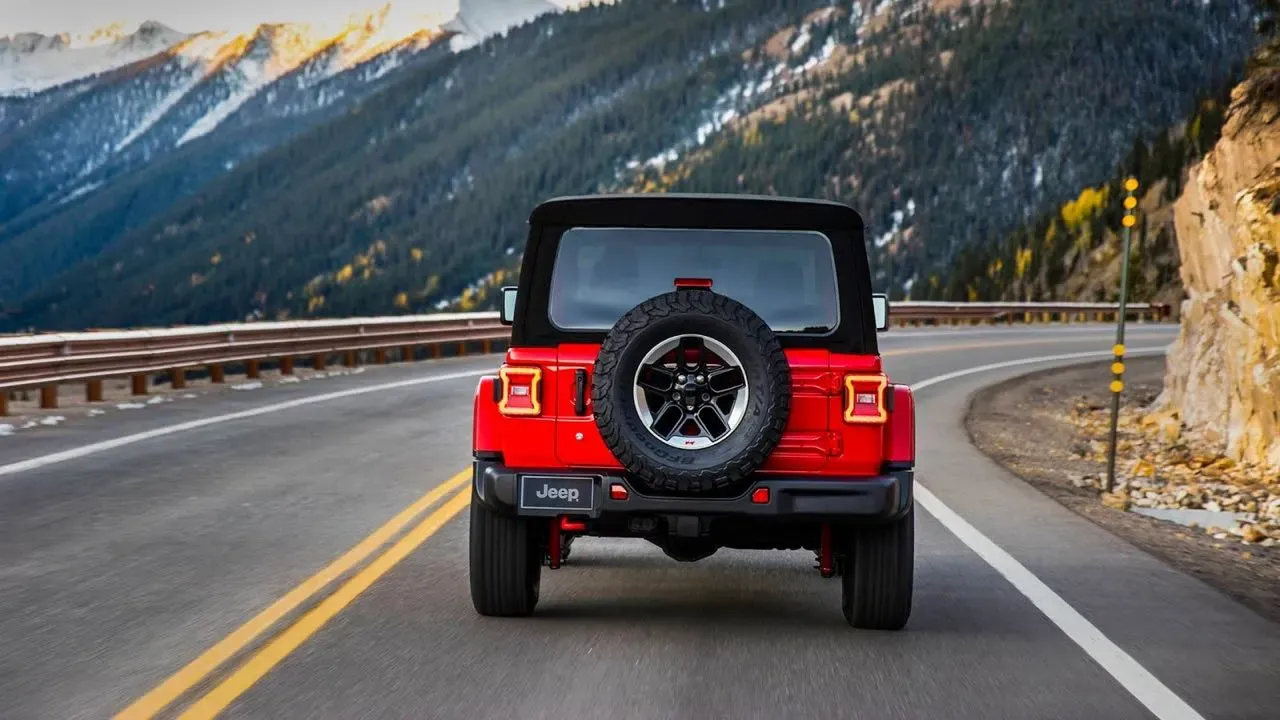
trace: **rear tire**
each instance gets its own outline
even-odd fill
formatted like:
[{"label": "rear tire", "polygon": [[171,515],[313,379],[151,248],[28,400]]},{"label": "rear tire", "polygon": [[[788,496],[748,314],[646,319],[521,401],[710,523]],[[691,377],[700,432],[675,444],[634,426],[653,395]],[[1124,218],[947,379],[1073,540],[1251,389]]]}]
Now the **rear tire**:
[{"label": "rear tire", "polygon": [[498,514],[479,501],[473,490],[470,512],[470,583],[473,606],[479,615],[505,617],[530,616],[538,602],[542,559],[535,537],[533,524],[528,519]]},{"label": "rear tire", "polygon": [[902,518],[885,524],[858,530],[854,533],[842,576],[842,608],[845,618],[852,627],[860,629],[897,631],[906,625],[911,612],[913,589],[914,557],[914,509],[910,509]]}]

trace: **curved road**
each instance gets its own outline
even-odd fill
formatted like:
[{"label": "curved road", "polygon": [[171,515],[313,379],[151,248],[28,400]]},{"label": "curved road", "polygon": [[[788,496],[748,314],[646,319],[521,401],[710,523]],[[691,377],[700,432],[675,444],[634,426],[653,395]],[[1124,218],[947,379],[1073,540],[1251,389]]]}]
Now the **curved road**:
[{"label": "curved road", "polygon": [[[531,620],[478,618],[469,606],[464,483],[459,477],[469,464],[470,404],[477,374],[493,368],[495,357],[374,368],[363,374],[170,404],[0,438],[0,692],[4,718],[178,717],[289,718],[1144,718],[1276,718],[1280,702],[1280,628],[1046,499],[971,448],[960,424],[966,398],[982,385],[1111,347],[1109,327],[894,331],[881,337],[891,378],[918,386],[919,500],[915,607],[906,632],[853,632],[839,615],[839,582],[818,577],[810,553],[722,552],[698,564],[677,564],[643,541],[580,540],[566,568],[544,572],[542,603]],[[1129,348],[1163,348],[1173,339],[1172,327],[1131,326]]]}]

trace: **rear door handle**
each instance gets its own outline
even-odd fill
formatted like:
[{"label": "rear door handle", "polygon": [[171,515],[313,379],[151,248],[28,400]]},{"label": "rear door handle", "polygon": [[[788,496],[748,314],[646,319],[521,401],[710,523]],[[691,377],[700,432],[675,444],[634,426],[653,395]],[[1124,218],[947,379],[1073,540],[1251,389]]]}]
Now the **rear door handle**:
[{"label": "rear door handle", "polygon": [[586,378],[587,374],[584,369],[576,369],[574,381],[575,394],[574,405],[575,414],[581,416],[586,414]]}]

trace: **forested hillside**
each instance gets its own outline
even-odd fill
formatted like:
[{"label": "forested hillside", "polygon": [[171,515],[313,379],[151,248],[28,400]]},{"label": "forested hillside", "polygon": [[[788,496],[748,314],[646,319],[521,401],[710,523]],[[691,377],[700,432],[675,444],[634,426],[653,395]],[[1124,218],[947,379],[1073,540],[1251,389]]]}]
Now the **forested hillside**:
[{"label": "forested hillside", "polygon": [[1000,237],[973,244],[960,253],[947,273],[935,273],[913,290],[912,298],[933,300],[1086,301],[1115,301],[1118,297],[1122,267],[1123,239],[1121,227],[1124,179],[1135,176],[1140,183],[1137,227],[1133,228],[1128,283],[1132,300],[1167,303],[1177,311],[1184,294],[1179,268],[1181,264],[1174,220],[1174,204],[1182,194],[1190,171],[1219,142],[1237,83],[1257,100],[1280,98],[1280,22],[1280,0],[1258,0],[1258,32],[1266,40],[1238,75],[1203,93],[1183,120],[1146,142],[1140,137],[1107,181],[1082,188],[1078,195]]},{"label": "forested hillside", "polygon": [[[449,302],[521,252],[529,209],[552,195],[613,190],[745,191],[835,198],[853,204],[867,218],[879,284],[900,295],[955,263],[967,247],[996,238],[1106,180],[1137,137],[1154,138],[1182,118],[1197,97],[1235,75],[1254,43],[1247,1],[1205,4],[1197,0],[1023,0],[991,6],[952,2],[774,0],[623,2],[550,17],[419,69],[356,106],[351,112],[245,164],[155,221],[118,239],[110,248],[7,308],[6,326],[50,328],[210,321],[240,318],[421,311]],[[487,301],[467,292],[468,306]]]},{"label": "forested hillside", "polygon": [[973,244],[958,254],[948,273],[935,272],[913,289],[912,298],[929,300],[1090,301],[1117,301],[1119,291],[1122,260],[1123,183],[1129,176],[1139,179],[1139,223],[1133,230],[1129,276],[1130,298],[1137,301],[1166,303],[1176,307],[1182,296],[1177,245],[1173,220],[1173,204],[1182,191],[1188,169],[1213,147],[1221,132],[1232,83],[1227,83],[1220,91],[1198,99],[1190,116],[1167,132],[1157,134],[1150,143],[1139,139],[1107,181],[1082,189],[1077,196],[1036,216],[1033,220],[1001,236]]}]

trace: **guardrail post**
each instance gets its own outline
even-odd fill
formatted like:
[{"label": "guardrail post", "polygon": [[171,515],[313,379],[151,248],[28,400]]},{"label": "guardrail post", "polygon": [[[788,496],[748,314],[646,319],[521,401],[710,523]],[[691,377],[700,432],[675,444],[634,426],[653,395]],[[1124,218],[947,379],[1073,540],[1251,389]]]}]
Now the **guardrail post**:
[{"label": "guardrail post", "polygon": [[327,365],[327,358],[325,354],[315,354],[312,358],[312,369],[316,371],[324,370]]},{"label": "guardrail post", "polygon": [[400,348],[400,362],[411,362],[415,360],[415,347],[407,345]]},{"label": "guardrail post", "polygon": [[40,391],[40,405],[41,409],[56,409],[58,406],[58,385],[46,385],[41,387]]},{"label": "guardrail post", "polygon": [[260,362],[257,360],[248,360],[246,363],[246,377],[249,379],[258,379],[260,376]]},{"label": "guardrail post", "polygon": [[387,355],[386,350],[382,348],[375,349],[375,363],[380,365],[382,364],[386,364],[387,360]]},{"label": "guardrail post", "polygon": [[293,357],[285,357],[280,359],[279,364],[279,370],[282,375],[292,375],[294,371],[293,362]]},{"label": "guardrail post", "polygon": [[487,355],[492,353],[492,343],[490,339],[484,339],[482,342],[482,353]]},{"label": "guardrail post", "polygon": [[457,355],[461,357],[467,355],[467,344],[464,342],[459,342],[457,349]]},{"label": "guardrail post", "polygon": [[346,367],[356,367],[358,363],[357,353],[354,351],[346,351],[343,356],[343,365]]},{"label": "guardrail post", "polygon": [[89,380],[86,384],[86,401],[90,403],[102,402],[104,397],[102,380]]},{"label": "guardrail post", "polygon": [[216,384],[220,384],[225,381],[224,366],[217,364],[208,366],[210,374],[210,381]]},{"label": "guardrail post", "polygon": [[9,391],[0,390],[0,418],[9,415]]},{"label": "guardrail post", "polygon": [[442,354],[441,346],[437,343],[430,346],[430,356],[433,358],[440,358]]},{"label": "guardrail post", "polygon": [[144,395],[148,394],[148,384],[149,376],[146,374],[136,374],[131,377],[131,390],[133,395]]},{"label": "guardrail post", "polygon": [[174,389],[184,389],[186,386],[186,370],[183,368],[172,368],[170,372],[171,387]]}]

